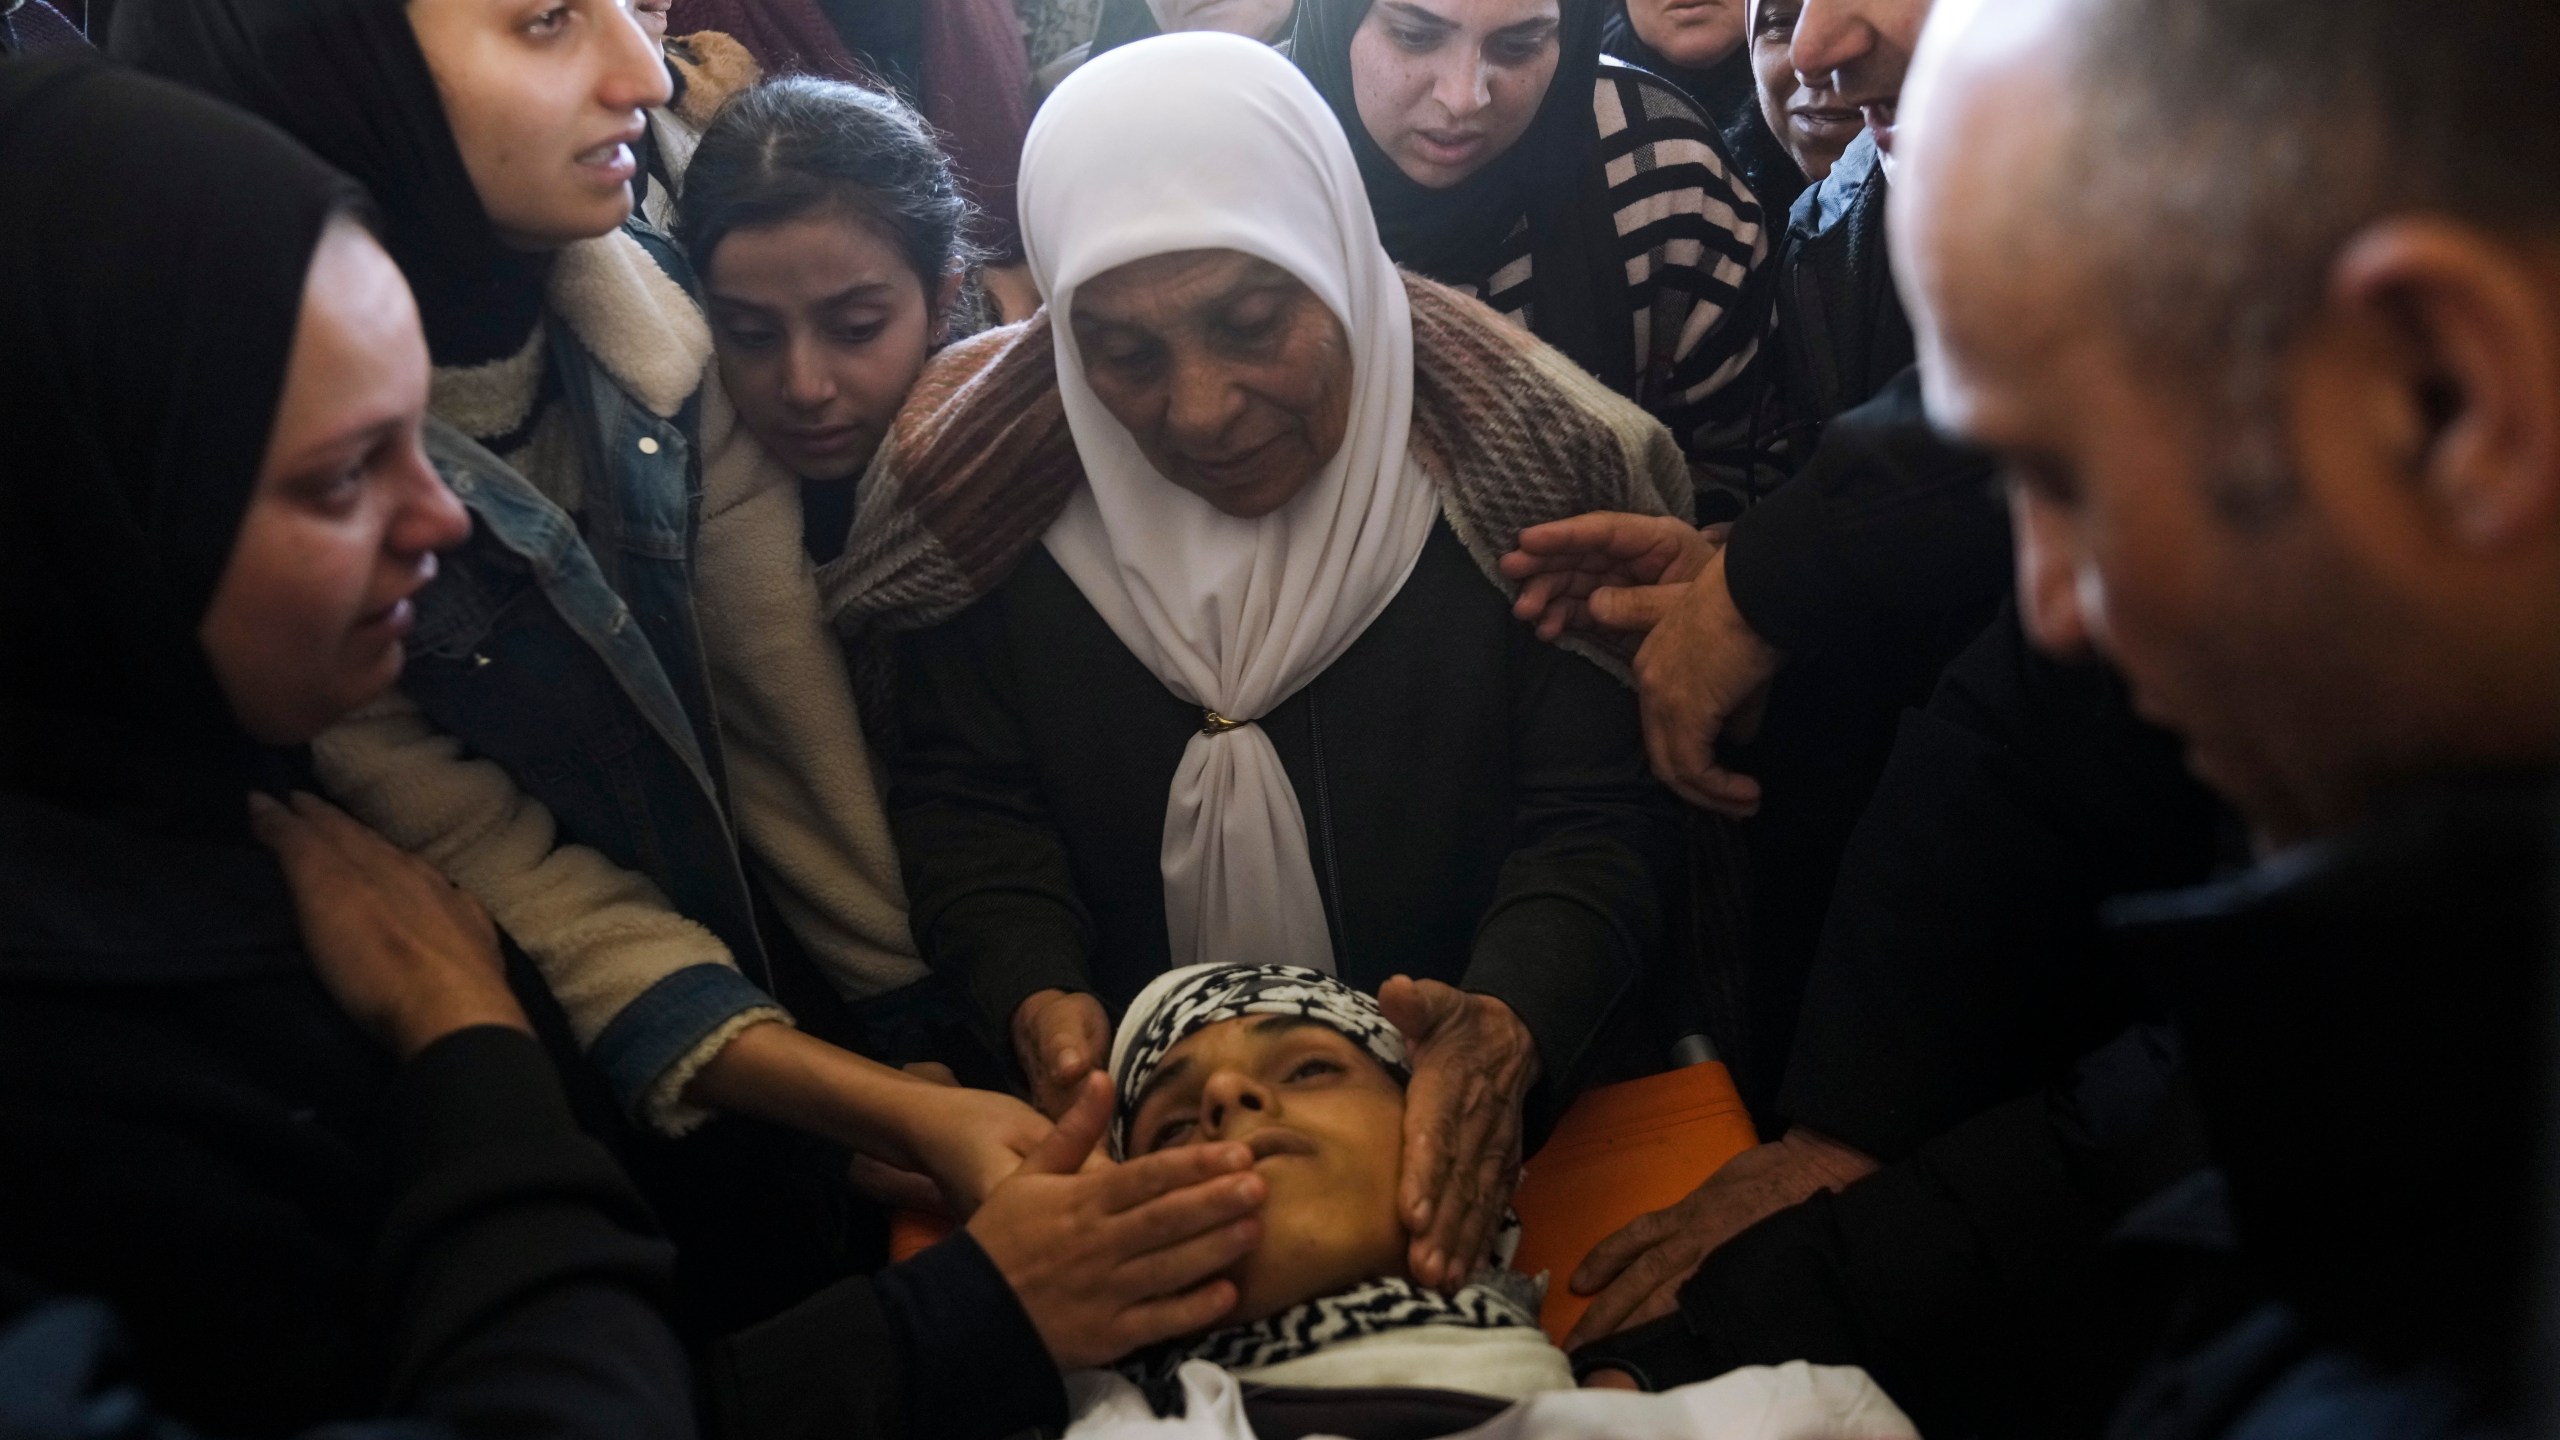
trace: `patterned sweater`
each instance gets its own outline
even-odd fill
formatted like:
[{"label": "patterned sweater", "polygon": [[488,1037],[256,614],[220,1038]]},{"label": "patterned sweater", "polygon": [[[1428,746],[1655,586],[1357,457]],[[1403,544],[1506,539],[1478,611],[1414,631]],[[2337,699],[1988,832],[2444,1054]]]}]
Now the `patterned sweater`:
[{"label": "patterned sweater", "polygon": [[[1770,240],[1761,207],[1728,158],[1713,126],[1677,88],[1644,71],[1604,58],[1593,92],[1609,199],[1627,270],[1639,385],[1635,400],[1670,429],[1697,473],[1700,522],[1729,518],[1757,493],[1750,373],[1757,359],[1768,306]],[[1531,239],[1526,215],[1516,223],[1489,275],[1459,288],[1534,331]]]}]

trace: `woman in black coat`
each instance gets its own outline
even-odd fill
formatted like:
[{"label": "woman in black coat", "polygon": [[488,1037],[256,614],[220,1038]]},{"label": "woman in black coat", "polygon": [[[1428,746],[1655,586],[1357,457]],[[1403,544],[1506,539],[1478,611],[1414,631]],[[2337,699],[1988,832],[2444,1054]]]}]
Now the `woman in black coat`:
[{"label": "woman in black coat", "polygon": [[[548,1061],[506,985],[489,921],[431,871],[310,796],[250,798],[293,783],[306,737],[392,681],[413,596],[468,525],[420,449],[428,363],[411,299],[388,255],[351,216],[355,191],[276,131],[207,100],[84,59],[0,68],[0,334],[0,432],[10,436],[0,494],[0,1190],[0,1321],[19,1320],[10,1355],[75,1354],[110,1305],[130,1338],[130,1373],[176,1421],[218,1433],[268,1433],[389,1414],[437,1418],[459,1432],[652,1437],[690,1432],[683,1358],[656,1307],[670,1258],[621,1172],[574,1127]],[[99,1415],[74,1366],[51,1374],[64,1412]]]}]

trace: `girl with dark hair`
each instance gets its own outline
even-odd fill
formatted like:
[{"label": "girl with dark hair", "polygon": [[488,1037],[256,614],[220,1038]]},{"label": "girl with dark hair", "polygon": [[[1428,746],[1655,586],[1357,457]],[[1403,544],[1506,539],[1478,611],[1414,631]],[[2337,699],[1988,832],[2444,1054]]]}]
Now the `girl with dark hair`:
[{"label": "girl with dark hair", "polygon": [[854,487],[931,353],[969,323],[970,211],[949,163],[919,114],[890,95],[844,83],[789,76],[742,94],[717,114],[694,154],[674,233],[701,275],[721,377],[745,425],[803,482],[804,544],[817,562],[835,558],[850,524]]},{"label": "girl with dark hair", "polygon": [[1403,267],[1476,295],[1664,422],[1681,444],[1701,482],[1700,522],[1732,519],[1758,485],[1749,382],[1769,301],[1764,274],[1770,248],[1762,208],[1736,171],[1713,124],[1669,82],[1601,56],[1603,0],[1300,0],[1290,51],[1347,131],[1388,253]]}]

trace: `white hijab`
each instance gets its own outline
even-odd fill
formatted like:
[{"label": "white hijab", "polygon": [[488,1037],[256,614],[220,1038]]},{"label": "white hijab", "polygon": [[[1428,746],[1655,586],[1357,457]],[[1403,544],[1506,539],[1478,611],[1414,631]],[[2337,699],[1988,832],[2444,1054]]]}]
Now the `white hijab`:
[{"label": "white hijab", "polygon": [[[1335,963],[1297,795],[1258,720],[1335,661],[1387,606],[1412,569],[1437,513],[1434,487],[1408,452],[1414,344],[1405,290],[1378,238],[1357,164],[1333,113],[1299,71],[1270,48],[1239,37],[1206,33],[1163,36],[1119,48],[1079,68],[1043,105],[1027,139],[1018,189],[1028,261],[1052,315],[1061,399],[1088,481],[1043,538],[1046,548],[1130,651],[1173,693],[1242,727],[1190,739],[1168,791],[1161,859],[1173,963],[1298,964],[1332,973]],[[1285,507],[1256,520],[1232,518],[1162,477],[1088,387],[1068,319],[1080,284],[1131,260],[1205,247],[1242,251],[1289,270],[1336,314],[1350,339],[1354,391],[1345,442],[1318,477]]]}]

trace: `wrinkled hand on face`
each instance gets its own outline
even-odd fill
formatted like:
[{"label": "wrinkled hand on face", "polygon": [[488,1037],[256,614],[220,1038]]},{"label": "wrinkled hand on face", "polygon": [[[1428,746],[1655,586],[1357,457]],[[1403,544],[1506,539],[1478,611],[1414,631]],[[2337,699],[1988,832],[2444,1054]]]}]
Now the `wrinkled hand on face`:
[{"label": "wrinkled hand on face", "polygon": [[1503,1001],[1434,981],[1395,976],[1380,988],[1379,1007],[1405,1037],[1412,1063],[1400,1204],[1413,1238],[1408,1253],[1415,1282],[1452,1293],[1487,1259],[1521,1173],[1523,1104],[1539,1073],[1539,1056],[1525,1024]]},{"label": "wrinkled hand on face", "polygon": [[1133,1157],[1209,1142],[1242,1142],[1253,1150],[1255,1171],[1267,1183],[1262,1242],[1227,1273],[1240,1287],[1240,1302],[1222,1323],[1243,1323],[1380,1278],[1406,1275],[1408,1238],[1397,1203],[1406,1108],[1403,1085],[1376,1058],[1340,1032],[1301,1015],[1248,1015],[1204,1026],[1167,1052],[1135,1107],[1127,1148]]}]

